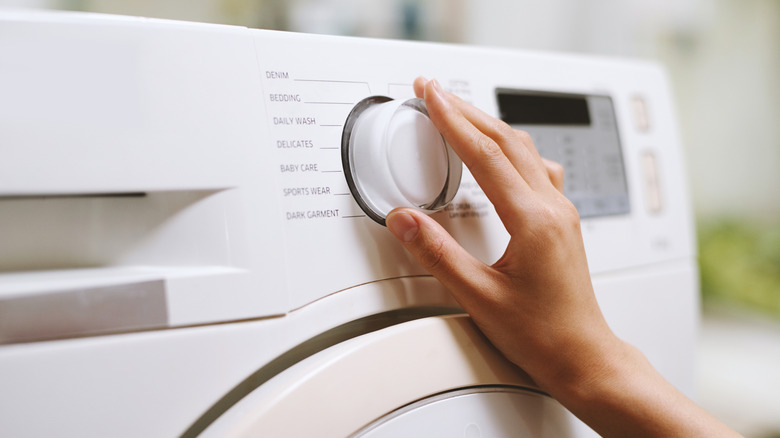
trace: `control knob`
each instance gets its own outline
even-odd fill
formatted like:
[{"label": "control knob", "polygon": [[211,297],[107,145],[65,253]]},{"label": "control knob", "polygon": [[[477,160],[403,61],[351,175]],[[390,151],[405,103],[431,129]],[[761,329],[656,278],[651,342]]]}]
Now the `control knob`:
[{"label": "control knob", "polygon": [[357,203],[369,217],[383,226],[387,215],[395,207],[415,207],[429,214],[443,209],[454,197],[459,187],[462,173],[462,162],[447,143],[429,118],[424,100],[417,98],[402,101],[383,96],[372,96],[360,101],[349,114],[343,130],[341,150],[343,167],[349,187]]}]

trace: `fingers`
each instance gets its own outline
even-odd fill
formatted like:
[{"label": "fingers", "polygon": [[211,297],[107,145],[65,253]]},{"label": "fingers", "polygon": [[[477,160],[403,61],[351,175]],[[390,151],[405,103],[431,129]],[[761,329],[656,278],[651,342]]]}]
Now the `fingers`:
[{"label": "fingers", "polygon": [[386,218],[386,225],[391,232],[423,267],[447,287],[462,305],[473,301],[475,297],[467,290],[474,290],[474,286],[488,282],[488,267],[470,254],[459,244],[434,220],[423,213],[409,208],[399,208],[390,212]]},{"label": "fingers", "polygon": [[496,209],[507,227],[518,225],[513,213],[522,201],[523,197],[531,193],[530,187],[496,141],[475,127],[441,90],[436,81],[431,81],[426,84],[424,93],[428,112],[434,124],[471,172]]},{"label": "fingers", "polygon": [[529,183],[534,188],[546,184],[548,177],[541,158],[536,149],[530,136],[526,132],[514,129],[504,122],[487,114],[478,108],[464,101],[453,94],[445,92],[447,98],[477,129],[495,141],[501,148],[510,161]]},{"label": "fingers", "polygon": [[[527,133],[513,129],[504,122],[489,115],[452,94],[440,89],[436,80],[428,81],[424,78],[417,78],[414,83],[415,93],[419,96],[426,96],[426,103],[430,94],[434,94],[437,89],[442,98],[453,108],[460,112],[466,120],[480,132],[494,142],[531,187],[538,189],[549,187],[549,177],[541,158],[533,144],[532,140]],[[435,116],[431,113],[432,121]]]},{"label": "fingers", "polygon": [[542,158],[543,163],[545,167],[549,178],[554,187],[563,194],[564,170],[563,166],[556,162],[548,159]]},{"label": "fingers", "polygon": [[424,77],[420,76],[415,79],[413,84],[415,95],[419,98],[423,98],[424,96],[424,92],[425,84],[427,84],[428,80]]}]

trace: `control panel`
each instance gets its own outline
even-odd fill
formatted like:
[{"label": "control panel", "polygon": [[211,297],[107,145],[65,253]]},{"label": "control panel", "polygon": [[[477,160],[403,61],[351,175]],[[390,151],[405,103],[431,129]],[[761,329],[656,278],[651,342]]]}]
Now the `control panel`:
[{"label": "control panel", "polygon": [[[440,80],[445,89],[532,136],[541,154],[565,166],[564,192],[579,210],[591,269],[596,274],[652,264],[693,254],[684,191],[670,189],[684,184],[665,76],[657,66],[643,62],[588,59],[558,55],[539,55],[461,47],[382,41],[367,43],[335,37],[286,36],[257,32],[256,37],[271,145],[293,145],[284,139],[295,132],[308,147],[278,147],[287,247],[296,260],[306,258],[312,277],[288,276],[294,305],[303,305],[327,292],[314,292],[319,287],[331,293],[359,284],[404,276],[425,275],[381,226],[385,214],[396,206],[416,206],[427,210],[471,252],[489,264],[500,257],[509,238],[490,203],[469,173],[430,124],[422,107],[416,110],[412,82],[417,75]],[[644,119],[651,125],[638,130],[633,109],[636,98],[649,102]],[[662,166],[646,167],[647,154],[665,162],[664,175],[656,174]],[[322,263],[323,252],[333,255],[332,262]],[[302,172],[305,165],[319,172]],[[345,261],[349,269],[334,264]],[[321,251],[306,251],[316,245]]]},{"label": "control panel", "polygon": [[[399,205],[423,209],[442,225],[470,252],[488,264],[501,257],[509,237],[485,194],[428,118],[424,102],[414,96],[412,82],[418,75],[438,79],[445,89],[532,136],[541,154],[564,165],[566,194],[579,210],[589,264],[594,277],[693,257],[694,252],[680,151],[666,77],[660,68],[650,63],[433,44],[284,33],[223,26],[173,24],[165,21],[76,15],[50,20],[21,17],[6,16],[0,50],[7,62],[0,85],[0,134],[8,152],[0,164],[0,298],[10,308],[34,309],[7,323],[22,332],[27,321],[57,321],[58,309],[77,307],[83,294],[120,300],[127,322],[79,320],[79,335],[281,315],[356,286],[428,275],[382,225],[388,212]],[[98,300],[84,318],[104,313],[114,301]],[[14,332],[10,337],[19,340],[28,336]],[[31,129],[47,121],[47,129]],[[40,327],[30,327],[40,339]]]},{"label": "control panel", "polygon": [[541,155],[562,165],[565,171],[565,181],[564,194],[572,201],[582,218],[586,218],[630,213],[630,202],[619,135],[614,106],[609,96],[529,92],[515,90],[499,89],[496,94],[501,118],[514,127],[528,132]]}]

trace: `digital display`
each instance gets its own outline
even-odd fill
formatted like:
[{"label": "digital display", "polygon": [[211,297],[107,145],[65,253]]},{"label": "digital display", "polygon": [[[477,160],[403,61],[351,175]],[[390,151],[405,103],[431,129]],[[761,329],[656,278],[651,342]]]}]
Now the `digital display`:
[{"label": "digital display", "polygon": [[564,193],[575,206],[582,218],[630,213],[629,198],[621,146],[613,103],[609,96],[564,94],[521,90],[497,89],[496,94],[501,119],[517,129],[524,130],[530,134],[538,151],[544,157],[559,163],[565,168]]},{"label": "digital display", "polygon": [[587,99],[582,96],[546,93],[542,94],[527,94],[514,92],[500,91],[497,95],[502,120],[510,124],[539,125],[590,125],[591,121]]}]

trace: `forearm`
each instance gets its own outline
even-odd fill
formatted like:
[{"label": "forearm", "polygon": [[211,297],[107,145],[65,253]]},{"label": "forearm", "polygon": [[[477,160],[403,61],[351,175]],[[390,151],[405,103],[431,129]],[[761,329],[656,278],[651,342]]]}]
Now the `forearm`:
[{"label": "forearm", "polygon": [[602,436],[609,437],[738,437],[741,436],[711,416],[679,391],[657,372],[640,351],[626,343],[618,340],[609,352],[605,351],[600,359],[601,365],[593,375],[586,378],[580,376],[576,381],[564,379],[548,388],[552,395]]}]

